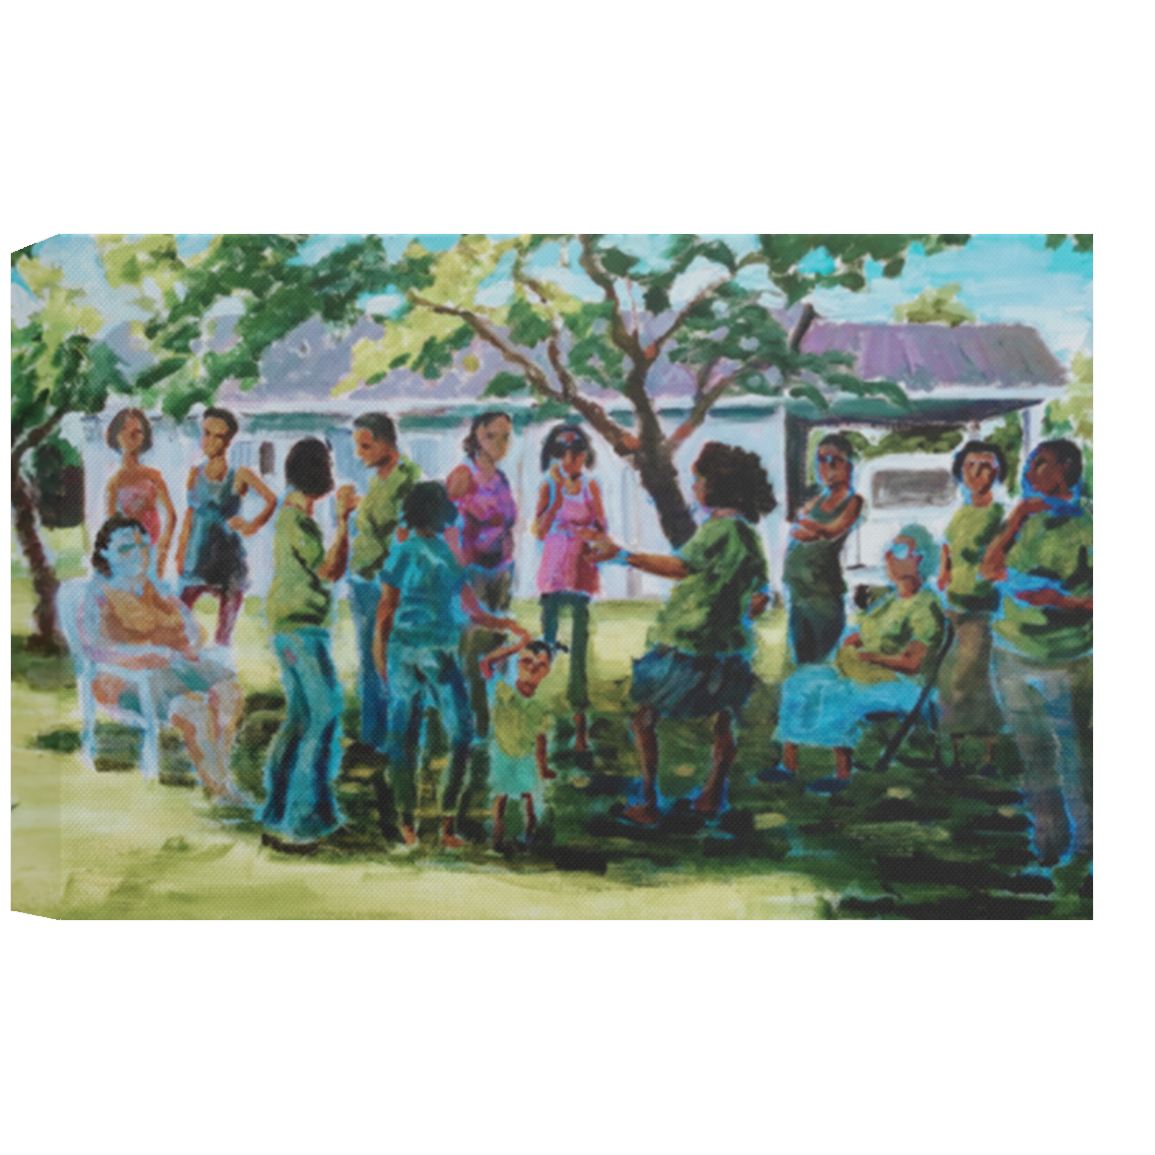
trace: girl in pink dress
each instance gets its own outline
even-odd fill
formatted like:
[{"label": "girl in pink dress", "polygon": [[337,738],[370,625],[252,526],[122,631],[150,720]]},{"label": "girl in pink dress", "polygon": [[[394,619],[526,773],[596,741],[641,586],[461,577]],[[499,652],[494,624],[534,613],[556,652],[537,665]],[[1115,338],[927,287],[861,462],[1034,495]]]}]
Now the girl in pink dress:
[{"label": "girl in pink dress", "polygon": [[107,488],[107,516],[120,515],[135,520],[144,528],[155,551],[155,576],[162,579],[176,521],[175,510],[163,476],[158,470],[142,465],[139,458],[152,447],[152,430],[148,417],[138,408],[128,408],[115,415],[108,426],[106,437],[108,445],[122,455],[122,464],[109,480]]},{"label": "girl in pink dress", "polygon": [[587,672],[590,598],[601,590],[595,554],[582,534],[606,531],[607,523],[598,482],[584,473],[585,467],[594,465],[595,454],[582,428],[565,423],[552,429],[542,447],[541,464],[547,475],[540,490],[533,529],[536,536],[545,543],[537,581],[542,603],[542,626],[544,641],[552,648],[556,642],[561,608],[570,607],[573,623],[570,662],[569,695],[576,729],[575,748],[580,754],[588,751],[585,710],[589,707]]}]

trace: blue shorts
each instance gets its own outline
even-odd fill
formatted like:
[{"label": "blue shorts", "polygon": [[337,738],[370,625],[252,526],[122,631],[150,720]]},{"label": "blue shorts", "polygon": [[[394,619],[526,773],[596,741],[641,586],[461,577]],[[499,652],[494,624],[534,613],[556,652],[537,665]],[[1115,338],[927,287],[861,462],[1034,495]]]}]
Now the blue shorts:
[{"label": "blue shorts", "polygon": [[689,654],[665,645],[658,645],[634,662],[631,696],[635,704],[653,706],[663,718],[690,718],[714,715],[724,710],[739,711],[746,703],[754,686],[755,680],[750,660],[740,653],[721,656]]}]

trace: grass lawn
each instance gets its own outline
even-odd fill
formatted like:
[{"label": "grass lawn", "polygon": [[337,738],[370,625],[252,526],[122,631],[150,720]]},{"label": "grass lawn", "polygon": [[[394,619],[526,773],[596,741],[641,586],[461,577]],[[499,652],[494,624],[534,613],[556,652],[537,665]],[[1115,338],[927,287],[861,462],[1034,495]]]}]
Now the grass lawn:
[{"label": "grass lawn", "polygon": [[[446,761],[437,725],[422,781],[423,845],[410,856],[398,856],[379,832],[371,768],[347,757],[337,789],[349,826],[313,859],[291,859],[259,846],[259,829],[244,812],[212,808],[204,799],[174,734],[165,742],[163,783],[145,784],[133,766],[135,736],[112,725],[100,726],[99,773],[79,758],[79,712],[67,663],[28,658],[20,635],[12,637],[13,909],[65,918],[554,918],[1091,917],[1091,900],[1078,897],[1085,863],[1046,874],[1029,870],[1028,824],[1015,783],[1017,768],[1009,742],[1000,750],[1002,777],[947,784],[928,769],[898,764],[886,775],[856,774],[850,791],[831,799],[807,793],[799,784],[767,786],[753,776],[778,758],[773,733],[779,683],[788,671],[783,612],[771,611],[760,625],[756,668],[762,680],[746,712],[727,813],[705,827],[684,813],[685,802],[704,780],[709,758],[708,722],[662,723],[660,788],[671,815],[658,831],[631,831],[616,819],[634,787],[638,766],[627,727],[630,659],[642,654],[654,604],[610,602],[595,606],[591,666],[593,770],[573,764],[570,719],[558,719],[549,807],[533,852],[496,857],[485,850],[484,759],[477,758],[463,828],[480,841],[459,852],[442,852],[435,844],[434,780]],[[259,793],[262,756],[283,711],[283,697],[257,600],[247,603],[233,640],[248,705],[234,757],[234,771],[246,789]],[[357,663],[351,621],[341,605],[333,652],[344,685],[355,688]],[[33,604],[27,579],[13,578],[13,629],[24,629]],[[803,780],[831,773],[829,751],[804,751]],[[536,604],[515,606],[519,619],[536,628]],[[346,731],[355,735],[358,711],[350,693]],[[564,686],[567,658],[560,657],[550,682]],[[859,752],[866,761],[879,749],[868,736]],[[204,600],[204,622],[212,622],[212,605]]]}]

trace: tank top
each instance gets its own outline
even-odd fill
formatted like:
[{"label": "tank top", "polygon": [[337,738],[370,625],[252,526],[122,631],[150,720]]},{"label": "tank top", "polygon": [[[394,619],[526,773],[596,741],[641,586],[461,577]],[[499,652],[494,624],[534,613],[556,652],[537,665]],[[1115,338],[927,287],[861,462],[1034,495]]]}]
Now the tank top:
[{"label": "tank top", "polygon": [[[576,592],[595,594],[601,590],[598,568],[588,544],[575,532],[579,529],[595,529],[605,532],[606,526],[598,514],[590,489],[590,480],[583,475],[581,488],[577,494],[563,493],[563,499],[546,536],[538,579],[539,593]],[[550,504],[557,498],[553,478],[548,478]]]},{"label": "tank top", "polygon": [[[507,567],[513,560],[513,531],[517,517],[517,509],[510,484],[504,473],[499,469],[487,482],[476,463],[466,462],[472,481],[471,491],[455,503],[464,520],[463,545],[467,564],[490,570]],[[501,524],[488,524],[496,514],[501,516]]]},{"label": "tank top", "polygon": [[[839,559],[842,547],[850,529],[838,537],[810,542],[804,542],[791,537],[788,545],[783,571],[783,579],[796,597],[841,597],[847,590]],[[833,511],[823,511],[820,501],[804,516],[823,525],[829,525],[841,516],[855,495],[852,491]]]},{"label": "tank top", "polygon": [[229,528],[227,522],[240,513],[242,499],[235,491],[235,472],[231,467],[217,483],[208,478],[204,464],[197,468],[194,482],[188,493],[188,501],[193,517],[185,571],[182,577],[182,586],[202,585],[231,592],[246,587],[248,574],[243,545],[239,533]]}]

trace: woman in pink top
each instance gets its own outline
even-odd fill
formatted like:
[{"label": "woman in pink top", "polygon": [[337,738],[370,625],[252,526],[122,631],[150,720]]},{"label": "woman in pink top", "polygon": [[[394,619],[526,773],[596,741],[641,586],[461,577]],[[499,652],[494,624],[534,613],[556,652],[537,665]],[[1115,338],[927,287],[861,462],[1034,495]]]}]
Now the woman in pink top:
[{"label": "woman in pink top", "polygon": [[[517,518],[517,507],[509,481],[498,465],[508,454],[513,430],[511,415],[500,411],[488,411],[475,417],[463,446],[469,460],[451,471],[446,480],[446,490],[459,511],[460,559],[467,566],[468,580],[484,609],[497,616],[507,615],[511,604],[514,551],[513,533]],[[502,643],[504,636],[472,624],[464,630],[461,661],[469,683],[471,703],[479,736],[488,735],[489,726],[487,686],[479,667],[480,657]]]},{"label": "woman in pink top", "polygon": [[552,648],[556,642],[561,609],[567,605],[572,611],[573,625],[570,659],[569,697],[576,729],[575,750],[588,752],[585,712],[589,707],[587,676],[590,599],[601,590],[595,553],[582,535],[589,532],[606,533],[607,523],[598,482],[584,474],[585,467],[594,465],[595,454],[582,428],[565,423],[552,429],[542,448],[541,465],[547,476],[540,490],[533,533],[545,543],[537,581],[541,597],[544,641]]},{"label": "woman in pink top", "polygon": [[166,561],[176,522],[175,510],[164,479],[158,470],[142,465],[138,459],[152,447],[152,430],[148,417],[139,408],[128,408],[116,414],[108,426],[106,437],[108,445],[122,455],[122,464],[109,480],[107,488],[107,513],[109,517],[122,515],[138,522],[148,534],[151,546],[155,547],[156,578],[163,578]]}]

